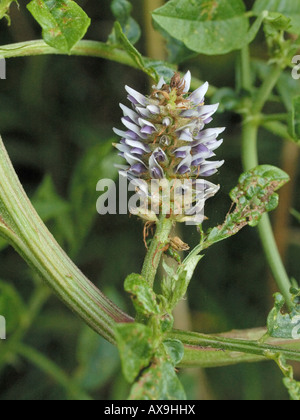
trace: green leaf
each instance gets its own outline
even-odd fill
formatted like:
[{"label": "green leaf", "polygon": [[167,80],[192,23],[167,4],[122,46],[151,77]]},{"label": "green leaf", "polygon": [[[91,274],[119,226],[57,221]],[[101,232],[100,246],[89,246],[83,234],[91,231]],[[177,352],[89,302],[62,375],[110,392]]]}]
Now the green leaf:
[{"label": "green leaf", "polygon": [[30,12],[41,26],[43,30],[43,39],[48,45],[61,51],[67,53],[71,51],[75,44],[83,38],[86,33],[91,21],[84,11],[72,0],[32,0],[27,7]]},{"label": "green leaf", "polygon": [[185,46],[183,42],[178,40],[173,37],[165,30],[153,20],[153,25],[156,30],[161,33],[161,35],[165,38],[166,42],[166,48],[168,52],[168,57],[167,62],[175,64],[179,64],[198,55],[198,53],[189,49]]},{"label": "green leaf", "polygon": [[173,295],[171,301],[171,307],[172,309],[176,307],[177,303],[185,297],[189,285],[196,268],[200,261],[203,257],[203,255],[196,255],[186,259],[182,266],[179,267],[177,274],[177,280],[174,286]]},{"label": "green leaf", "polygon": [[294,308],[290,314],[284,314],[282,311],[285,304],[285,299],[281,294],[277,293],[275,296],[275,305],[268,317],[267,326],[269,335],[274,338],[291,339],[300,339],[300,305],[296,302],[298,302],[298,297],[296,301]]},{"label": "green leaf", "polygon": [[139,68],[149,76],[157,82],[158,82],[159,78],[159,77],[155,69],[151,67],[147,66],[142,56],[139,52],[133,45],[123,32],[123,28],[121,26],[119,22],[115,22],[114,29],[116,37],[116,40],[119,44],[128,54],[134,61]]},{"label": "green leaf", "polygon": [[241,175],[238,186],[232,190],[230,196],[235,205],[234,210],[228,214],[223,225],[216,227],[209,231],[204,244],[204,249],[216,243],[224,240],[238,233],[244,227],[248,225],[254,227],[259,223],[264,213],[272,211],[278,207],[279,197],[276,191],[286,184],[289,180],[289,176],[285,172],[278,168],[268,165],[262,165]]},{"label": "green leaf", "polygon": [[255,5],[254,3],[253,11],[255,14],[259,14],[263,11],[276,12],[280,13],[286,16],[291,19],[291,26],[289,31],[293,33],[300,34],[300,0],[256,0]]},{"label": "green leaf", "polygon": [[283,380],[283,384],[287,389],[289,393],[291,400],[296,401],[300,401],[300,382],[297,382],[294,378],[294,374],[293,367],[287,364],[285,357],[281,354],[271,354],[269,357],[275,361],[281,370],[285,377]]},{"label": "green leaf", "polygon": [[137,312],[144,315],[148,316],[153,315],[158,315],[160,312],[159,307],[156,300],[156,296],[154,292],[145,279],[141,276],[137,274],[131,274],[125,281],[125,291],[131,294],[133,298],[133,302]]},{"label": "green leaf", "polygon": [[[283,72],[279,80],[277,85],[277,89],[280,95],[287,110],[287,111],[291,112],[293,109],[293,101],[295,97],[300,97],[300,84],[298,80],[294,80],[291,76],[291,72],[289,71],[287,72]],[[270,66],[265,65],[269,70]],[[267,77],[268,72],[265,76]]]},{"label": "green leaf", "polygon": [[174,367],[178,366],[179,364],[182,360],[184,356],[184,347],[181,341],[176,339],[168,339],[163,342],[164,346],[168,355],[169,356]]},{"label": "green leaf", "polygon": [[112,0],[111,5],[111,9],[114,15],[119,21],[121,24],[126,23],[126,22],[130,16],[132,9],[132,5],[129,1],[125,0]]},{"label": "green leaf", "polygon": [[144,64],[146,69],[151,69],[151,71],[155,71],[157,76],[157,81],[160,77],[164,77],[166,81],[170,80],[174,76],[174,72],[178,71],[177,70],[176,66],[174,66],[165,62],[158,60],[154,60],[144,58]]},{"label": "green leaf", "polygon": [[179,301],[185,297],[189,285],[196,268],[199,262],[203,257],[202,255],[197,255],[187,258],[183,264],[179,266],[178,270],[175,272],[173,268],[167,265],[167,263],[163,260],[163,267],[166,274],[163,280],[162,284],[162,288],[163,294],[166,299],[168,303],[168,309],[170,312],[175,308]]},{"label": "green leaf", "polygon": [[12,3],[18,0],[0,0],[0,19],[3,19],[1,18],[6,17],[10,23],[9,15],[8,17],[8,11]]},{"label": "green leaf", "polygon": [[284,377],[283,382],[288,391],[292,401],[300,401],[300,382],[290,378],[285,378]]},{"label": "green leaf", "polygon": [[290,113],[289,128],[289,132],[292,137],[296,142],[300,142],[300,96],[298,96],[293,98],[292,103],[292,109]]},{"label": "green leaf", "polygon": [[139,375],[140,371],[148,366],[153,356],[152,337],[152,332],[150,328],[142,324],[135,323],[133,324],[117,324],[115,331],[117,343],[121,357],[123,373],[129,383],[133,383],[137,376]]},{"label": "green leaf", "polygon": [[189,49],[196,52],[210,55],[225,54],[238,49],[242,48],[253,40],[259,28],[263,18],[261,16],[253,28],[249,31],[250,25],[249,20],[246,15],[245,3],[241,0],[200,0],[196,1],[186,0],[169,0],[167,4],[158,9],[153,12],[153,19],[161,28],[173,37],[183,43]]},{"label": "green leaf", "polygon": [[155,400],[160,401],[167,400],[186,400],[185,392],[175,372],[174,366],[163,358],[161,358],[152,363],[152,364],[144,373],[140,379],[132,388],[129,400]]},{"label": "green leaf", "polygon": [[[287,314],[283,313],[282,311],[285,304],[285,300],[283,296],[278,292],[275,296],[275,303],[274,307],[270,313],[268,317],[268,332],[271,337],[280,338],[299,340],[300,338],[300,311],[299,294],[299,290],[295,290],[295,295],[294,293],[293,299],[294,303],[294,307],[291,313]],[[291,292],[293,293],[294,291],[292,288]]]},{"label": "green leaf", "polygon": [[[111,3],[111,9],[115,17],[119,22],[121,24],[122,28],[124,34],[133,45],[140,39],[141,34],[141,30],[137,22],[131,17],[132,5],[129,1],[125,0],[113,0]],[[109,39],[110,42],[113,43],[115,42],[115,35],[114,30]]]},{"label": "green leaf", "polygon": [[282,314],[281,311],[285,304],[285,300],[281,294],[277,293],[275,296],[275,305],[268,317],[267,325],[268,327],[268,332],[271,337],[278,338],[283,338],[288,339],[292,338],[292,331],[294,327],[291,323],[291,318],[289,314]]},{"label": "green leaf", "polygon": [[241,210],[241,217],[240,222],[246,222],[251,226],[256,226],[265,212],[269,212],[275,210],[278,205],[278,195],[274,193],[289,181],[289,177],[285,172],[278,168],[268,165],[261,165],[252,170],[242,174],[239,180],[239,184],[230,194],[232,201],[237,205],[237,209]]},{"label": "green leaf", "polygon": [[226,110],[231,111],[235,110],[240,104],[240,98],[236,91],[231,88],[220,88],[222,89],[218,89],[211,99],[212,103],[220,103],[219,111],[221,112],[225,112]]},{"label": "green leaf", "polygon": [[101,337],[89,328],[85,327],[80,335],[77,351],[77,358],[79,366],[74,379],[80,384],[80,387],[86,390],[94,390],[104,385],[109,380],[110,380],[120,365],[118,352],[117,348]]}]

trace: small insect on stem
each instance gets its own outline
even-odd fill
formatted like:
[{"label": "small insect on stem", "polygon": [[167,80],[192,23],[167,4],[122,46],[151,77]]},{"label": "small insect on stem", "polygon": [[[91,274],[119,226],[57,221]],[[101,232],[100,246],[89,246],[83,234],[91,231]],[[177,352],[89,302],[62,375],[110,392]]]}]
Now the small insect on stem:
[{"label": "small insect on stem", "polygon": [[182,251],[186,251],[190,250],[190,249],[189,245],[185,243],[178,237],[173,237],[175,238],[171,238],[169,244],[170,246],[173,250],[181,252]]},{"label": "small insect on stem", "polygon": [[163,248],[161,243],[159,243],[157,248],[153,257],[152,263],[154,266],[154,261],[159,251],[162,253],[167,253],[167,254],[178,262],[178,264],[181,264],[181,259],[179,253],[180,252],[182,252],[190,250],[190,249],[189,245],[185,243],[178,237],[173,237],[175,238],[169,238],[169,242],[170,243],[166,244]]}]

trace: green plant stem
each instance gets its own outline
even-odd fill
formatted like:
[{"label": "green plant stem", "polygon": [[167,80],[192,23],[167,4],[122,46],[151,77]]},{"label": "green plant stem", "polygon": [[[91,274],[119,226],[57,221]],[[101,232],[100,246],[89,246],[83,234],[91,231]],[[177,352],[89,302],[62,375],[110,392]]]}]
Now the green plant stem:
[{"label": "green plant stem", "polygon": [[259,90],[258,94],[254,100],[253,104],[252,113],[254,115],[256,115],[260,113],[263,109],[266,103],[269,99],[271,94],[279,79],[282,73],[283,69],[282,65],[277,64],[272,67],[272,69],[270,73],[266,78],[263,84]]},{"label": "green plant stem", "polygon": [[262,121],[262,127],[264,128],[273,134],[283,139],[289,140],[296,144],[296,142],[289,134],[287,125],[284,124],[278,121]]},{"label": "green plant stem", "polygon": [[125,314],[100,292],[82,273],[59,246],[34,209],[25,193],[13,168],[1,139],[0,141],[0,233],[16,250],[28,264],[32,268],[39,274],[64,303],[83,319],[89,326],[109,341],[114,343],[114,328],[116,322],[131,322],[132,318]]},{"label": "green plant stem", "polygon": [[[242,156],[243,166],[245,171],[251,170],[259,164],[257,142],[258,138],[259,120],[259,115],[273,90],[282,72],[282,67],[276,64],[267,78],[261,87],[253,103],[249,102],[249,114],[244,117],[244,121],[242,133]],[[265,254],[275,280],[286,301],[287,306],[291,309],[293,305],[291,299],[290,290],[291,284],[287,273],[283,263],[276,243],[271,224],[270,219],[268,215],[264,215],[259,225],[259,232]]]},{"label": "green plant stem", "polygon": [[173,224],[172,220],[169,219],[162,215],[159,221],[158,221],[155,234],[147,253],[143,266],[142,271],[142,276],[144,277],[151,287],[153,287],[156,275],[161,259],[162,255],[164,251],[164,247],[169,243],[169,235],[171,231]]},{"label": "green plant stem", "polygon": [[[69,55],[72,56],[82,56],[107,59],[136,69],[140,69],[140,67],[130,54],[117,46],[97,41],[82,40],[74,46]],[[9,59],[10,58],[49,55],[67,55],[64,53],[47,45],[43,40],[37,40],[35,41],[30,41],[0,46],[0,57]],[[193,89],[197,89],[203,82],[196,78],[192,78],[191,87]],[[209,97],[213,95],[217,90],[215,86],[210,85],[207,95]],[[154,62],[152,58],[144,57],[142,58],[146,65],[152,66]],[[159,63],[176,70],[175,66],[166,62],[157,62]]]},{"label": "green plant stem", "polygon": [[[278,249],[273,232],[269,216],[264,214],[258,228],[264,251],[273,275],[279,289],[283,295],[289,308],[291,309],[293,305],[292,303],[290,291],[291,284]],[[252,169],[258,165],[257,139],[258,131],[258,126],[254,123],[250,121],[243,126],[243,139],[242,148],[243,166],[246,171]]]},{"label": "green plant stem", "polygon": [[[271,343],[261,343],[257,340],[252,340],[239,338],[235,338],[227,336],[214,336],[197,333],[193,333],[176,330],[168,334],[168,338],[181,340],[185,347],[185,354],[180,366],[183,367],[194,367],[198,366],[205,367],[211,367],[222,366],[245,362],[254,362],[268,360],[272,354],[283,354],[287,360],[300,361],[300,351],[299,353],[300,344],[299,340],[288,340],[290,341],[272,339]],[[252,334],[250,331],[249,335],[253,334],[258,338],[263,336],[266,330],[256,331],[254,330]]]},{"label": "green plant stem", "polygon": [[15,352],[28,361],[32,364],[37,367],[47,375],[52,378],[65,389],[70,398],[75,400],[86,401],[92,400],[93,399],[77,386],[76,382],[71,379],[62,369],[49,359],[45,356],[31,347],[27,346],[23,344],[19,344],[18,348]]},{"label": "green plant stem", "polygon": [[[86,56],[98,58],[102,58],[117,62],[131,67],[138,68],[137,63],[123,50],[114,46],[101,42],[83,40],[76,44],[70,53],[71,56]],[[49,46],[42,40],[37,40],[33,41],[30,41],[0,46],[0,55],[4,58],[12,58],[32,56],[51,55],[66,55],[66,53]]]},{"label": "green plant stem", "polygon": [[277,114],[262,114],[261,117],[261,123],[278,122],[283,121],[287,123],[289,115],[286,113],[279,113]]},{"label": "green plant stem", "polygon": [[249,47],[247,44],[241,51],[241,69],[242,73],[241,77],[242,81],[242,85],[243,89],[250,91],[252,87],[251,68],[251,67]]}]

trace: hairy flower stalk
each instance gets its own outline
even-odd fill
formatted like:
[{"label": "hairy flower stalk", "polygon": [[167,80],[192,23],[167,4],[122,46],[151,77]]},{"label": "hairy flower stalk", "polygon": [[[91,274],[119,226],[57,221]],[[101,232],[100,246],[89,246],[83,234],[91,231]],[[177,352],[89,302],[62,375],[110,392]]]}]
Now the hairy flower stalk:
[{"label": "hairy flower stalk", "polygon": [[126,128],[126,132],[115,128],[114,132],[121,137],[120,143],[113,145],[119,150],[119,154],[126,160],[127,165],[119,166],[120,174],[128,178],[135,187],[143,205],[131,211],[147,220],[157,221],[157,215],[164,214],[179,222],[187,222],[202,223],[205,217],[204,212],[205,201],[216,194],[220,187],[210,182],[206,178],[215,174],[219,168],[223,165],[224,161],[210,161],[215,155],[214,151],[222,144],[223,140],[216,140],[225,128],[205,128],[212,120],[212,115],[218,110],[218,105],[205,105],[204,101],[209,85],[206,83],[190,94],[191,73],[189,72],[182,78],[176,72],[168,85],[162,77],[158,86],[154,86],[151,95],[147,97],[127,86],[128,98],[131,103],[132,107],[120,105],[124,115],[122,122]]}]

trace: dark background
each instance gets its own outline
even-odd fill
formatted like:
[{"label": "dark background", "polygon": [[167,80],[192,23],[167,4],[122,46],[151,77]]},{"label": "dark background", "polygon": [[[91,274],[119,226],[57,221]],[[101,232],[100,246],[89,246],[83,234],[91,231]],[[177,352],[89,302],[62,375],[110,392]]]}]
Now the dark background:
[{"label": "dark background", "polygon": [[[52,232],[88,277],[126,311],[133,312],[130,302],[123,292],[123,281],[128,274],[140,271],[145,252],[142,235],[143,224],[132,216],[97,216],[94,209],[97,198],[95,187],[99,179],[117,175],[113,169],[115,154],[110,145],[114,139],[112,126],[121,128],[119,102],[126,103],[125,84],[146,93],[148,89],[148,80],[140,72],[113,62],[99,59],[55,56],[7,59],[7,80],[0,80],[0,131],[13,163],[28,195],[33,199]],[[178,320],[186,319],[185,326],[196,331],[211,333],[264,326],[273,302],[274,285],[268,271],[256,230],[247,228],[237,236],[217,246],[207,252],[190,286],[189,297],[177,313]],[[122,378],[116,349],[90,331],[51,294],[33,321],[23,340],[55,362],[96,399],[125,399],[129,388]],[[282,376],[275,364],[266,363],[231,367],[203,371],[195,370],[181,373],[190,398],[200,399],[239,400],[288,399],[287,393],[282,385]],[[66,399],[69,395],[67,390],[34,364],[12,352],[4,360],[0,360],[0,400]],[[206,227],[222,222],[230,206],[229,192],[236,184],[242,169],[240,157],[240,118],[233,113],[225,112],[216,116],[212,126],[227,126],[224,144],[217,152],[219,158],[227,162],[213,181],[221,184],[221,192],[207,204],[206,214],[209,218]],[[27,308],[35,290],[42,287],[18,255],[11,249],[3,246],[0,256],[0,290],[10,303],[8,322],[8,339],[22,323],[27,310],[20,309],[23,301]],[[193,75],[218,87],[234,87],[237,53],[220,57],[199,56],[181,65],[181,71],[190,69]],[[40,38],[40,29],[22,3],[19,11],[15,4],[11,9],[12,24],[9,28],[5,19],[0,22],[1,45]],[[106,41],[113,24],[109,0],[91,0],[79,2],[93,21],[86,38]],[[282,166],[283,153],[287,146],[280,140],[263,131],[260,134],[260,162]],[[291,218],[289,229],[290,239],[280,245],[288,248],[286,259],[288,272],[296,278],[300,279],[299,252],[299,224]],[[134,16],[144,30],[138,47],[145,56],[149,51],[149,36],[144,31],[146,14],[144,0],[133,0]],[[251,50],[254,56],[261,59],[268,59],[262,33]],[[181,226],[181,235],[191,246],[197,243],[198,235],[194,229]],[[295,190],[291,192],[295,208],[300,209],[297,178]],[[295,148],[288,153],[298,153]],[[296,170],[288,165],[293,174]]]}]

